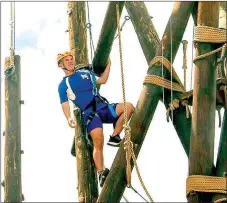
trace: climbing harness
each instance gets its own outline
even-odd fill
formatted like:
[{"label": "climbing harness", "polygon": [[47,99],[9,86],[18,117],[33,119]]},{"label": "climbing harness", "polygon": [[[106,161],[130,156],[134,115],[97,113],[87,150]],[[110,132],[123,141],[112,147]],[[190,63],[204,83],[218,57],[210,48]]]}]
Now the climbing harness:
[{"label": "climbing harness", "polygon": [[13,75],[15,71],[15,2],[11,2],[10,5],[10,25],[11,29],[10,40],[10,62],[9,66],[5,69],[4,73],[6,77],[9,77]]},{"label": "climbing harness", "polygon": [[117,2],[116,4],[116,8],[117,26],[119,43],[120,63],[121,70],[122,90],[123,96],[124,116],[124,126],[123,124],[125,134],[125,138],[124,147],[126,155],[126,161],[127,165],[126,168],[127,186],[128,188],[132,188],[131,183],[131,159],[132,159],[135,165],[138,177],[144,190],[152,203],[153,201],[149,193],[144,184],[141,176],[139,171],[136,159],[133,148],[133,144],[131,140],[131,129],[129,125],[128,126],[127,116],[126,97],[125,93],[124,76],[123,64],[122,49],[121,36],[120,27],[120,23],[119,6]]}]

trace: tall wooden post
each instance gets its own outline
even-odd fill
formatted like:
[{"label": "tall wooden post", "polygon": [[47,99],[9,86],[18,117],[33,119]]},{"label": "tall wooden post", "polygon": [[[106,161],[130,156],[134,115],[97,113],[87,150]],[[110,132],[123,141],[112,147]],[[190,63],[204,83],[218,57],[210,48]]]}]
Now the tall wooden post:
[{"label": "tall wooden post", "polygon": [[97,73],[102,73],[105,69],[110,54],[116,31],[117,27],[116,16],[116,4],[118,3],[119,5],[119,14],[121,15],[123,8],[124,4],[123,0],[122,2],[111,2],[109,4],[102,27],[97,46],[93,60],[94,72]]},{"label": "tall wooden post", "polygon": [[[137,157],[141,148],[149,126],[152,119],[162,92],[162,88],[155,85],[144,85],[144,86],[138,101],[135,111],[131,120],[130,124],[132,135],[131,139],[135,146],[135,154]],[[119,202],[125,189],[126,185],[126,165],[124,145],[121,145],[113,163],[109,174],[104,185],[98,200],[98,202],[104,202],[108,201]],[[174,43],[172,56],[174,61],[175,56],[181,40],[189,18],[193,4],[195,2],[177,2],[175,5],[171,16],[172,20],[172,28],[174,28],[172,35],[173,42]],[[143,6],[138,6],[130,15],[133,19],[132,15],[136,13],[141,13],[141,18],[138,17],[136,20],[139,21],[145,17],[142,14],[144,13],[139,10],[146,8]],[[151,68],[148,70],[148,74],[161,75],[161,70],[160,66],[158,67]],[[165,48],[164,51],[164,56],[169,59],[170,55],[170,49]],[[147,37],[152,39],[155,35],[153,34],[154,30],[153,32],[143,33],[148,35]],[[147,54],[155,55],[156,49]],[[151,40],[151,42],[156,44],[160,40],[156,39],[156,43],[155,40]],[[150,25],[145,23],[140,23],[140,26],[145,26]],[[129,13],[127,4],[132,2],[127,2],[126,7]],[[171,37],[167,35],[165,38],[169,39]],[[167,27],[166,30],[170,29],[170,27]],[[146,28],[140,29],[144,31]],[[144,35],[141,31],[140,35]],[[184,15],[184,18],[180,17]],[[145,57],[148,58],[153,58],[151,57]]]},{"label": "tall wooden post", "polygon": [[68,22],[69,28],[68,26],[69,34],[69,41],[70,49],[73,53],[75,58],[76,64],[87,64],[89,60],[88,59],[87,37],[86,24],[86,17],[85,2],[69,2],[68,5],[68,16],[69,14]]},{"label": "tall wooden post", "polygon": [[[82,133],[84,134],[84,131],[82,123],[81,112],[75,109],[74,113],[74,117],[77,124],[75,128],[75,144],[77,161],[78,181],[78,196],[80,202],[95,202],[98,197],[98,186],[96,170],[94,166],[91,149],[89,149],[88,145]],[[69,36],[70,50],[74,53],[76,64],[88,64],[88,55],[87,42],[86,23],[85,2],[69,2],[68,5],[69,11],[68,9],[69,19]]]},{"label": "tall wooden post", "polygon": [[[212,55],[199,61],[195,66],[193,98],[192,124],[189,163],[189,175],[212,175],[214,152],[215,119],[216,101],[216,56]],[[219,2],[198,2],[198,9],[197,26],[201,25],[214,27],[218,27],[219,11]],[[206,53],[213,50],[213,45],[209,43],[199,43],[196,50],[196,56]],[[200,202],[202,201],[209,202],[209,195],[204,194],[200,193],[196,193],[189,196],[189,202]]]},{"label": "tall wooden post", "polygon": [[[220,137],[218,153],[217,157],[216,168],[216,176],[223,177],[223,176],[227,176],[227,156],[227,110],[225,110],[222,125],[221,133]],[[213,198],[213,202],[214,202],[219,199],[226,198],[226,195],[222,194],[214,194]]]},{"label": "tall wooden post", "polygon": [[5,190],[5,202],[22,202],[22,198],[21,167],[21,85],[20,62],[20,56],[16,54],[15,59],[15,70],[10,71],[9,66],[10,62],[9,58],[6,58],[5,65],[6,70],[8,75],[12,76],[6,76],[5,83],[5,157],[4,161],[5,167],[4,173],[5,179],[4,192]]}]

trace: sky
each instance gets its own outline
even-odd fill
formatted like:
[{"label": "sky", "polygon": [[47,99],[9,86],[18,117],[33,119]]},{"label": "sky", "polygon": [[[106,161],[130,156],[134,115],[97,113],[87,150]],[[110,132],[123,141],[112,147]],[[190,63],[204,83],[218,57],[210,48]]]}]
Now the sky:
[{"label": "sky", "polygon": [[[22,123],[21,130],[22,148],[25,152],[22,156],[22,190],[26,202],[78,202],[77,187],[76,159],[70,155],[70,151],[74,134],[74,130],[69,127],[62,111],[57,91],[58,85],[63,77],[63,72],[56,65],[56,54],[69,49],[69,37],[66,31],[68,27],[67,2],[16,2],[15,53],[21,57],[21,97],[25,103],[21,108],[21,119]],[[138,163],[141,174],[146,186],[155,202],[186,202],[186,179],[188,175],[188,160],[174,128],[171,122],[167,123],[166,118],[166,111],[163,104],[159,102],[138,158]],[[143,82],[148,67],[133,26],[131,21],[127,21],[122,31],[123,59],[125,74],[126,100],[136,105],[143,87]],[[111,102],[122,102],[122,95],[120,73],[120,63],[118,41],[114,40],[110,56],[112,64],[108,82],[101,87],[100,93]],[[1,7],[1,81],[1,135],[4,130],[4,77],[3,70],[5,57],[9,56],[10,37],[9,12],[10,2],[2,2]],[[174,2],[145,2],[149,13],[159,36],[161,38],[167,24]],[[90,19],[92,26],[92,36],[96,47],[107,7],[109,2],[89,2],[90,14]],[[190,90],[191,83],[192,58],[192,38],[193,22],[191,17],[182,39],[188,40],[187,61],[187,90]],[[105,124],[104,129],[105,140],[104,149],[104,156],[105,166],[110,168],[113,160],[117,152],[117,148],[112,148],[106,145],[109,136],[112,132],[112,126]],[[173,64],[182,82],[183,80],[183,49],[181,43],[174,64]],[[132,185],[147,199],[134,169],[132,174]],[[130,189],[126,189],[124,194],[129,201],[144,201]],[[1,182],[4,178],[4,142],[5,137],[1,137]],[[220,131],[216,113],[215,158],[215,163]],[[124,7],[122,14],[121,24],[124,16],[128,15]],[[1,186],[1,201],[4,197],[4,191]]]}]

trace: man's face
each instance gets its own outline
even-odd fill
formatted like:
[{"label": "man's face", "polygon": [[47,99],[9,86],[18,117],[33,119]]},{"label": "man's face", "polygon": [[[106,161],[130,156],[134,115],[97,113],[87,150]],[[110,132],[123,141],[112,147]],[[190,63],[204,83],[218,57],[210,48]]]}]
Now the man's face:
[{"label": "man's face", "polygon": [[74,70],[75,64],[75,63],[72,56],[67,56],[63,58],[62,61],[64,65],[67,70]]}]

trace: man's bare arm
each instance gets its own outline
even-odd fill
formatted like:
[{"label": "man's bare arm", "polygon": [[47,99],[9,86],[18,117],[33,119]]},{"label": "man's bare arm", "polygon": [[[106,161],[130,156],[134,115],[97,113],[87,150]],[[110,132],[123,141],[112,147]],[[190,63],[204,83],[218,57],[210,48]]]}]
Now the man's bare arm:
[{"label": "man's bare arm", "polygon": [[74,128],[75,126],[75,124],[72,118],[71,119],[70,108],[68,100],[67,102],[62,103],[62,109],[67,120],[70,127]]}]

